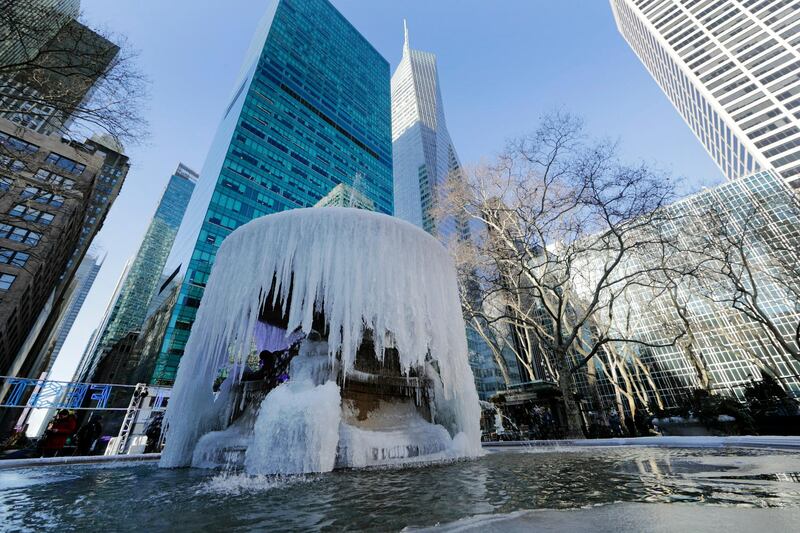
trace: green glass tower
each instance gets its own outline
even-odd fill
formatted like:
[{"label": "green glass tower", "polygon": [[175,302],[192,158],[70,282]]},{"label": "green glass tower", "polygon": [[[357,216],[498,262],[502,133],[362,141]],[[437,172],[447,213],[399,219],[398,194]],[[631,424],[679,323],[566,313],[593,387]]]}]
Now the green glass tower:
[{"label": "green glass tower", "polygon": [[172,246],[196,183],[198,175],[183,164],[179,164],[178,168],[170,178],[137,253],[131,260],[120,282],[117,293],[110,304],[98,334],[88,347],[77,374],[80,381],[87,381],[92,379],[97,366],[114,344],[130,332],[138,331],[144,323],[149,304],[156,293],[161,282],[160,275]]},{"label": "green glass tower", "polygon": [[221,240],[238,227],[258,217],[289,209],[313,206],[339,184],[351,186],[358,175],[359,189],[381,213],[393,214],[390,73],[389,64],[351,24],[326,0],[272,0],[247,54],[242,71],[218,129],[164,273],[180,285],[178,300],[173,310],[151,382],[165,385],[173,381]]}]

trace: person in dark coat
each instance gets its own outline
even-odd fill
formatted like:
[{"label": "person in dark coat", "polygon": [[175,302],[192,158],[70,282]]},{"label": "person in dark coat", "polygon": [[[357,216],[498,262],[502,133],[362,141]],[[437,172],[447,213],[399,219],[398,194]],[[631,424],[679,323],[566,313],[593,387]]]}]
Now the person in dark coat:
[{"label": "person in dark coat", "polygon": [[77,442],[76,455],[82,456],[91,455],[94,450],[96,441],[102,436],[102,425],[101,423],[102,417],[93,413],[87,422],[77,431]]},{"label": "person in dark coat", "polygon": [[43,437],[41,449],[43,457],[52,457],[57,455],[64,447],[69,437],[73,435],[77,427],[77,420],[75,416],[69,413],[66,409],[61,409],[51,422]]},{"label": "person in dark coat", "polygon": [[162,430],[163,418],[163,413],[157,413],[149,422],[145,432],[146,438],[147,438],[144,453],[158,453]]}]

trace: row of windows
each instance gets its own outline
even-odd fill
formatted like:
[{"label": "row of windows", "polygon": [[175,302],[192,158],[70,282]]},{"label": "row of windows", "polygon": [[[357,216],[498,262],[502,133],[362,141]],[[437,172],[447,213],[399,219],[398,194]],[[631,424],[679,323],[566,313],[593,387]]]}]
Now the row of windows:
[{"label": "row of windows", "polygon": [[24,267],[31,254],[25,253],[27,252],[18,251],[3,247],[0,247],[0,264],[5,264],[20,267]]},{"label": "row of windows", "polygon": [[19,152],[25,152],[31,154],[38,152],[39,148],[37,145],[29,143],[19,138],[0,132],[0,144],[6,147]]},{"label": "row of windows", "polygon": [[27,167],[24,162],[20,160],[11,158],[11,157],[4,155],[0,155],[0,166],[11,169],[13,171],[18,172],[23,170]]},{"label": "row of windows", "polygon": [[31,186],[27,186],[20,196],[24,199],[27,198],[32,198],[35,202],[56,207],[62,206],[64,202],[64,197],[60,195],[48,192],[36,187]]},{"label": "row of windows", "polygon": [[[75,175],[80,175],[86,170],[86,165],[77,162],[71,159],[54,152],[52,152],[47,157],[46,162]],[[39,148],[37,145],[30,143],[16,137],[0,132],[0,145],[5,146],[19,152],[25,152],[31,154],[38,152]],[[10,162],[10,158],[6,157],[9,161],[9,166],[14,166],[14,170],[22,170],[25,164],[19,161]]]},{"label": "row of windows", "polygon": [[[59,188],[66,190],[72,190],[75,184],[75,180],[70,179],[45,169],[40,169],[32,176],[36,180],[52,184]],[[8,191],[13,185],[14,181],[12,178],[0,176],[0,191]],[[22,170],[15,168],[11,167],[14,170]],[[26,190],[31,188],[29,186]]]},{"label": "row of windows", "polygon": [[9,215],[21,218],[25,220],[46,225],[51,224],[55,217],[53,214],[47,213],[31,207],[21,204],[17,204],[9,211]]},{"label": "row of windows", "polygon": [[46,162],[75,175],[80,175],[86,170],[86,165],[77,162],[71,159],[51,151],[47,158]]},{"label": "row of windows", "polygon": [[41,234],[28,229],[4,223],[0,223],[0,238],[4,238],[34,246],[41,240]]},{"label": "row of windows", "polygon": [[75,181],[58,174],[45,169],[40,169],[32,176],[37,180],[52,184],[65,190],[73,190],[75,183]]}]

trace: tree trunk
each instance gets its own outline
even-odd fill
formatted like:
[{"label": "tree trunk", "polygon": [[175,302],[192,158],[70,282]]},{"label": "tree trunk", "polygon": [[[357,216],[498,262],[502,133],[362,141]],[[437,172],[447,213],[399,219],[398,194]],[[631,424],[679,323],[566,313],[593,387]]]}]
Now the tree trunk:
[{"label": "tree trunk", "polygon": [[566,363],[566,354],[557,354],[556,356],[560,366],[559,371],[558,382],[562,395],[567,425],[566,430],[566,438],[571,439],[584,439],[583,424],[579,406],[574,397],[572,377],[569,366]]}]

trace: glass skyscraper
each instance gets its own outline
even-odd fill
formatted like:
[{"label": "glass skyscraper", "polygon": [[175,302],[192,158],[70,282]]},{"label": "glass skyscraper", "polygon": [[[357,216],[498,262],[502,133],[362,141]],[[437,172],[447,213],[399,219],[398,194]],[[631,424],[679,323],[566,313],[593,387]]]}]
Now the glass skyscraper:
[{"label": "glass skyscraper", "polygon": [[[391,78],[392,102],[392,139],[395,209],[396,216],[422,228],[445,242],[451,238],[468,239],[470,235],[468,226],[453,219],[437,219],[434,209],[443,185],[450,176],[458,176],[461,171],[458,157],[447,128],[436,56],[431,53],[410,48],[408,28],[404,23],[404,42],[402,59]],[[490,349],[475,330],[467,328],[467,337],[471,364],[480,398],[486,400],[504,385],[500,372],[495,363]],[[510,367],[516,369],[516,363],[512,361]]]},{"label": "glass skyscraper", "polygon": [[130,332],[139,330],[146,319],[146,313],[151,300],[159,289],[161,274],[195,186],[198,175],[193,171],[181,163],[170,178],[137,253],[130,263],[126,274],[109,306],[104,322],[85,354],[86,360],[82,361],[83,375],[78,376],[82,380],[91,379],[94,370],[107,351],[118,341]]},{"label": "glass skyscraper", "polygon": [[459,161],[446,125],[436,58],[435,54],[411,49],[406,25],[402,59],[391,79],[392,101],[392,126],[395,215],[432,233],[444,237],[453,236],[456,230],[455,222],[437,223],[433,213],[438,190],[451,173],[460,171]]},{"label": "glass skyscraper", "polygon": [[67,300],[64,312],[53,332],[53,341],[48,347],[48,363],[44,372],[48,375],[57,359],[69,333],[103,264],[105,257],[100,258],[90,250],[78,267],[71,288],[71,294]]},{"label": "glass skyscraper", "polygon": [[[705,273],[699,278],[679,279],[673,294],[656,286],[634,285],[614,301],[614,318],[610,328],[621,338],[634,338],[649,345],[622,344],[619,350],[636,350],[649,371],[665,405],[674,406],[702,383],[692,358],[700,359],[709,374],[710,387],[714,392],[733,395],[742,400],[745,386],[760,379],[762,366],[772,372],[784,388],[796,397],[800,397],[800,364],[774,342],[767,327],[730,305],[735,292],[727,277]],[[795,329],[800,321],[800,312],[788,294],[800,294],[800,280],[790,278],[777,265],[793,265],[795,251],[800,249],[800,210],[794,193],[774,171],[762,171],[692,195],[665,208],[673,219],[660,227],[661,234],[679,250],[669,257],[671,264],[696,266],[709,259],[702,251],[722,232],[744,253],[747,271],[737,271],[740,258],[731,251],[730,267],[758,289],[757,303],[788,343],[794,342]],[[639,272],[649,267],[658,269],[662,264],[659,254],[630,256],[620,270]],[[607,379],[600,379],[602,393],[609,401],[615,396]],[[677,326],[690,328],[690,332],[675,341]],[[638,375],[636,368],[631,368],[631,375]],[[601,259],[594,267],[603,268]]]},{"label": "glass skyscraper", "polygon": [[172,383],[218,249],[223,239],[238,227],[258,217],[289,209],[313,206],[340,183],[352,186],[356,176],[361,176],[358,190],[373,202],[376,212],[393,214],[390,82],[389,64],[351,24],[326,0],[272,0],[246,55],[242,71],[223,116],[165,270],[170,281],[179,277],[181,286],[152,379],[154,383]]},{"label": "glass skyscraper", "polygon": [[762,169],[774,169],[791,187],[800,188],[800,13],[795,2],[784,0],[765,1],[693,0],[611,0],[611,5],[619,30],[728,179],[738,178]]}]

